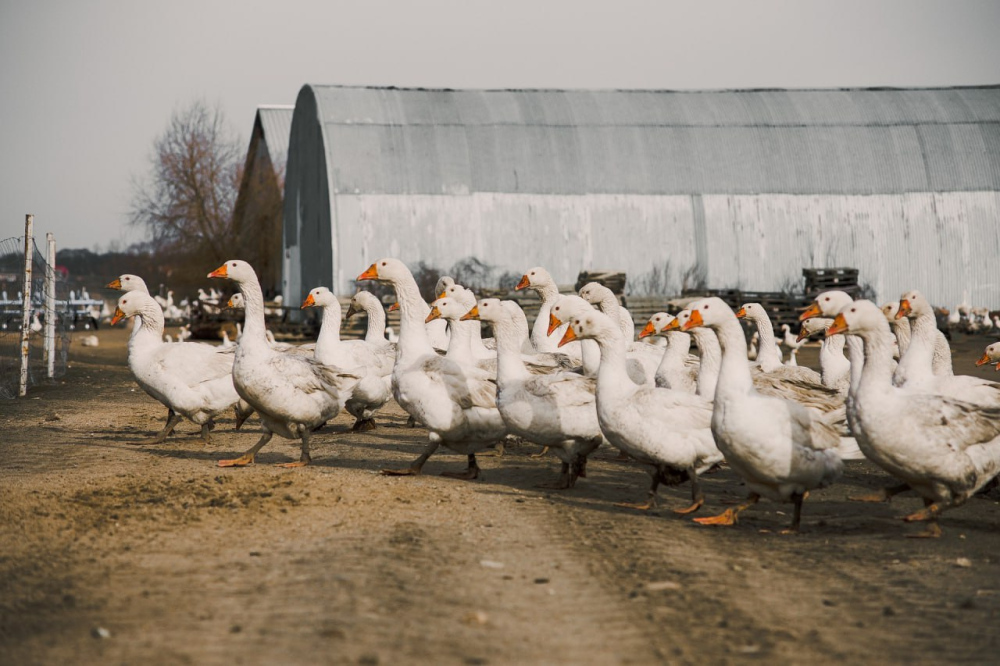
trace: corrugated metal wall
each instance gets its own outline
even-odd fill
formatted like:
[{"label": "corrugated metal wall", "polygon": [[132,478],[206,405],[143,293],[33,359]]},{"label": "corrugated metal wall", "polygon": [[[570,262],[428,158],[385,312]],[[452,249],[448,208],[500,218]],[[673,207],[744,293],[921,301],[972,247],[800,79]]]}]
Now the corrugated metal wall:
[{"label": "corrugated metal wall", "polygon": [[988,258],[1000,256],[1000,89],[673,92],[619,91],[448,91],[305,86],[300,93],[293,122],[285,203],[286,297],[294,300],[315,284],[331,284],[343,293],[368,262],[387,254],[444,268],[471,254],[513,272],[542,263],[561,281],[572,282],[583,267],[625,269],[633,279],[668,261],[676,275],[696,263],[705,264],[710,286],[773,290],[798,278],[804,266],[854,265],[884,300],[916,285],[938,304],[955,304],[968,289],[971,302],[1000,307],[997,270]]}]

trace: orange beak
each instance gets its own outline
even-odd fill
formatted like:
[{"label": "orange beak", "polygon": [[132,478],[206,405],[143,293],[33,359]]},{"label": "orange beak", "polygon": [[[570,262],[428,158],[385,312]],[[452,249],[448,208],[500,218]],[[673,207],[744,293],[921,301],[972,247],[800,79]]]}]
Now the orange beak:
[{"label": "orange beak", "polygon": [[516,285],[515,290],[521,290],[530,286],[530,282],[527,274],[524,274],[518,284]]},{"label": "orange beak", "polygon": [[115,325],[120,321],[126,317],[125,313],[119,308],[121,307],[116,307],[114,315],[110,323],[112,326]]},{"label": "orange beak", "polygon": [[638,338],[641,339],[656,333],[656,330],[652,320],[649,320],[643,330],[639,333]]},{"label": "orange beak", "polygon": [[745,318],[746,316],[746,312],[744,307],[741,307],[736,313],[736,317],[739,319]]},{"label": "orange beak", "polygon": [[562,322],[552,314],[550,313],[549,321],[549,325],[547,331],[547,335],[551,336],[557,328],[561,326]]},{"label": "orange beak", "polygon": [[226,309],[230,309],[234,307],[233,297],[231,297],[227,300],[226,305]]},{"label": "orange beak", "polygon": [[313,295],[310,293],[303,302],[300,309],[304,309],[310,307],[314,307],[316,304]]},{"label": "orange beak", "polygon": [[842,314],[838,314],[834,320],[833,324],[827,329],[826,334],[827,337],[838,334],[844,333],[848,331],[849,327]]},{"label": "orange beak", "polygon": [[675,317],[665,326],[663,330],[664,332],[672,330],[681,330],[681,325],[679,320]]},{"label": "orange beak", "polygon": [[479,316],[478,305],[474,307],[459,319],[462,321],[469,320],[478,320]]},{"label": "orange beak", "polygon": [[358,276],[357,280],[378,280],[378,273],[377,268],[375,262],[371,266],[360,275]]},{"label": "orange beak", "polygon": [[120,278],[116,278],[105,286],[107,288],[119,290],[123,287],[122,286]]},{"label": "orange beak", "polygon": [[445,298],[447,295],[447,290],[443,291],[436,297],[439,298]]},{"label": "orange beak", "polygon": [[428,323],[432,321],[441,317],[441,314],[437,306],[433,306],[424,323]]},{"label": "orange beak", "polygon": [[912,308],[907,298],[900,300],[898,311],[895,316],[897,320],[909,315],[912,311]]},{"label": "orange beak", "polygon": [[802,329],[801,329],[796,338],[796,342],[801,342],[809,337],[809,335],[804,328]]},{"label": "orange beak", "polygon": [[387,310],[387,312],[393,312],[397,310],[399,310],[400,307],[398,302],[394,302]]},{"label": "orange beak", "polygon": [[822,313],[817,302],[813,302],[799,317],[799,321],[804,321],[810,318],[820,316]]},{"label": "orange beak", "polygon": [[681,331],[688,331],[693,328],[703,326],[704,322],[699,310],[696,309],[691,312],[690,319],[681,326]]},{"label": "orange beak", "polygon": [[[980,359],[976,361],[976,366],[981,366],[990,363],[991,359],[989,358],[988,354],[984,353]],[[1000,366],[1000,364],[997,365]]]},{"label": "orange beak", "polygon": [[558,344],[558,347],[561,347],[570,342],[574,341],[578,339],[574,331],[572,326],[569,326]]},{"label": "orange beak", "polygon": [[208,278],[228,278],[227,266],[228,265],[224,264],[218,268],[207,275]]}]

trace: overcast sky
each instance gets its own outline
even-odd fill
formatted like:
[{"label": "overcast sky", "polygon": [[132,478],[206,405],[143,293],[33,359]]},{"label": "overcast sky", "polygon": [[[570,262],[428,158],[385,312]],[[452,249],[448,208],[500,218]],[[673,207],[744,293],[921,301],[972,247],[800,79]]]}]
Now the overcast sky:
[{"label": "overcast sky", "polygon": [[947,86],[1000,84],[1000,1],[838,0],[833,2],[773,1],[710,2],[543,0],[488,2],[461,0],[215,2],[210,0],[100,1],[0,0],[0,238],[21,235],[25,213],[34,212],[36,235],[54,231],[60,248],[106,246],[113,241],[127,243],[143,237],[126,225],[131,176],[146,173],[154,139],[167,125],[171,112],[199,98],[221,105],[236,131],[248,142],[257,104],[292,104],[303,83],[474,88],[620,88],[699,89],[779,87]]}]

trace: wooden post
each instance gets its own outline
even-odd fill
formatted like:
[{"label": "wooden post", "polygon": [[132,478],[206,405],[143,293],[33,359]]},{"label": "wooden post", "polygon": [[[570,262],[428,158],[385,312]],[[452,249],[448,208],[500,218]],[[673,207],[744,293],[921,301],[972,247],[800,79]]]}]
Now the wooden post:
[{"label": "wooden post", "polygon": [[21,360],[19,390],[19,397],[26,396],[29,361],[29,341],[32,309],[31,302],[33,243],[32,235],[33,221],[33,214],[27,214],[25,224],[24,247],[25,262],[24,267],[23,304],[22,313],[21,346]]},{"label": "wooden post", "polygon": [[55,271],[56,253],[56,244],[53,232],[48,232],[46,236],[47,244],[45,284],[45,354],[47,365],[47,377],[52,380],[55,376],[55,330],[57,317],[55,300],[56,290],[56,275]]}]

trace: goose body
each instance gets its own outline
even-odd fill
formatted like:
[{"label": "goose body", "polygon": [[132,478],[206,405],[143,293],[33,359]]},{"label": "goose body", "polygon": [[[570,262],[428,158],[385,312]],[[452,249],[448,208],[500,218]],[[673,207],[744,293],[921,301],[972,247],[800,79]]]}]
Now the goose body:
[{"label": "goose body", "polygon": [[721,299],[712,297],[692,304],[691,317],[683,328],[688,329],[706,325],[716,333],[722,352],[722,366],[715,394],[711,428],[717,444],[730,466],[743,477],[751,493],[747,503],[713,518],[698,520],[705,524],[734,524],[739,513],[763,496],[780,501],[791,501],[796,505],[791,530],[798,530],[802,502],[807,491],[832,484],[842,473],[843,463],[837,452],[839,433],[821,417],[820,412],[793,401],[759,394],[753,386],[743,331],[734,313]]},{"label": "goose body", "polygon": [[272,348],[266,337],[263,295],[255,271],[246,261],[230,260],[209,274],[209,278],[227,278],[236,282],[243,297],[245,309],[245,327],[238,341],[233,368],[233,383],[240,396],[259,413],[263,428],[262,438],[243,455],[235,459],[218,461],[220,466],[243,466],[253,463],[257,452],[276,434],[291,439],[300,439],[300,460],[283,466],[302,466],[312,462],[308,448],[312,430],[339,414],[360,376],[327,367],[311,358],[281,352]]},{"label": "goose body", "polygon": [[937,515],[942,511],[960,505],[1000,472],[1000,406],[974,404],[943,395],[930,394],[893,386],[888,324],[879,308],[868,301],[857,301],[840,313],[829,330],[831,334],[839,332],[858,337],[864,341],[864,368],[852,409],[859,444],[867,457],[924,497],[927,508],[905,517],[907,521],[931,521],[932,525],[922,536],[938,536],[940,531],[936,524]]},{"label": "goose body", "polygon": [[692,505],[680,513],[693,512],[704,502],[697,476],[723,459],[714,441],[710,427],[712,415],[711,402],[701,397],[680,391],[649,386],[637,386],[630,378],[626,369],[625,341],[618,322],[599,312],[593,311],[575,316],[563,340],[593,340],[597,342],[601,357],[596,386],[597,414],[604,436],[616,447],[652,469],[652,485],[650,491],[650,502],[654,502],[657,485],[662,482],[675,485],[687,480],[692,484]]},{"label": "goose body", "polygon": [[392,375],[393,394],[400,406],[429,430],[429,445],[422,455],[406,470],[385,470],[391,474],[419,474],[425,462],[441,444],[468,456],[468,467],[462,478],[477,478],[479,471],[474,454],[495,444],[507,433],[496,404],[496,386],[487,372],[471,367],[465,367],[448,358],[439,356],[431,345],[425,325],[430,309],[420,297],[419,290],[413,276],[403,263],[393,258],[383,258],[371,265],[358,279],[386,281],[394,287],[400,309],[400,329],[396,360]]},{"label": "goose body", "polygon": [[310,291],[301,307],[320,307],[323,311],[321,327],[314,351],[314,359],[329,367],[357,374],[360,378],[344,405],[345,410],[356,418],[353,430],[368,430],[376,428],[373,415],[391,399],[391,358],[386,354],[387,348],[374,348],[363,340],[340,340],[341,306],[336,296],[327,287],[317,287]]},{"label": "goose body", "polygon": [[535,374],[528,370],[520,350],[522,342],[516,321],[510,310],[499,299],[483,299],[462,318],[488,322],[492,327],[497,344],[498,363],[497,382],[497,407],[509,433],[551,449],[562,461],[561,480],[547,487],[572,488],[579,476],[585,476],[586,457],[604,441],[596,410],[596,380],[571,372],[558,372],[547,374]]},{"label": "goose body", "polygon": [[235,408],[239,417],[246,418],[253,410],[242,402],[234,386],[232,375],[234,355],[207,345],[187,343],[168,344],[161,341],[164,321],[161,306],[147,293],[136,290],[120,296],[112,324],[129,317],[136,317],[140,324],[139,330],[131,334],[128,346],[128,363],[138,385],[148,394],[165,405],[170,410],[166,427],[153,442],[158,443],[164,441],[183,416],[202,427],[201,438],[206,444],[211,442],[209,431],[213,425],[213,419],[225,411]]}]

